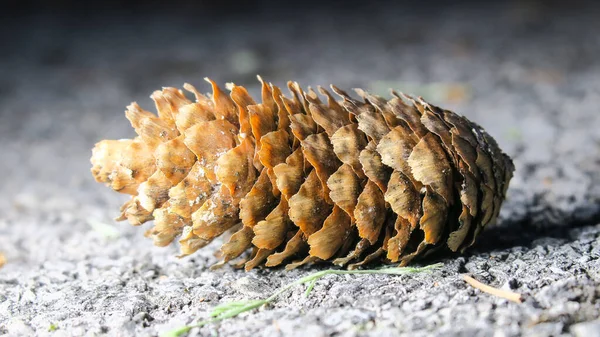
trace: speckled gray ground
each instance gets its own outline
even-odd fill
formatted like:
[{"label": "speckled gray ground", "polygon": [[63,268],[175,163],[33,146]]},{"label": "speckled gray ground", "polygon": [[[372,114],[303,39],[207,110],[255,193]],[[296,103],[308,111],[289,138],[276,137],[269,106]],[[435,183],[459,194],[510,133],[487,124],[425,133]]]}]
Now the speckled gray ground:
[{"label": "speckled gray ground", "polygon": [[[0,271],[0,335],[113,336],[151,336],[206,316],[207,310],[223,301],[259,298],[320,267],[293,270],[256,270],[246,273],[228,267],[212,272],[206,267],[215,262],[208,248],[186,259],[176,259],[177,247],[157,248],[142,236],[143,230],[110,220],[124,199],[92,181],[88,160],[93,143],[104,138],[123,138],[133,135],[121,111],[132,99],[152,108],[148,96],[154,88],[190,82],[202,86],[202,76],[256,87],[256,72],[279,85],[292,78],[305,85],[336,83],[342,87],[363,86],[378,91],[387,86],[421,92],[436,103],[455,109],[484,126],[514,158],[517,169],[499,225],[486,231],[477,245],[464,256],[443,259],[444,267],[432,273],[407,276],[329,276],[319,281],[308,299],[298,287],[271,306],[228,321],[192,331],[190,335],[253,336],[549,336],[600,336],[600,44],[598,8],[572,6],[548,10],[536,2],[472,8],[473,4],[425,10],[403,6],[330,11],[277,12],[251,18],[239,14],[228,21],[192,16],[117,17],[107,22],[97,17],[64,18],[43,16],[4,21],[0,74],[0,250],[8,261]],[[525,303],[517,304],[476,291],[461,280],[460,273],[468,273],[489,284],[525,294]],[[448,85],[430,85],[442,82],[466,91],[467,96],[448,95]],[[98,231],[96,223],[110,226]]]}]

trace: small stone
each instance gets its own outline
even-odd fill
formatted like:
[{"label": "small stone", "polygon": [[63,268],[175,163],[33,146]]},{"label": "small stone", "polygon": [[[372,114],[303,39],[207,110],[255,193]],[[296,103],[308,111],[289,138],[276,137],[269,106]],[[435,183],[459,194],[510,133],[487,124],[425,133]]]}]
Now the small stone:
[{"label": "small stone", "polygon": [[580,323],[572,325],[570,328],[571,333],[576,337],[600,337],[600,319],[588,322]]},{"label": "small stone", "polygon": [[19,319],[12,319],[7,325],[8,335],[19,336],[32,336],[35,334],[34,331],[30,325]]}]

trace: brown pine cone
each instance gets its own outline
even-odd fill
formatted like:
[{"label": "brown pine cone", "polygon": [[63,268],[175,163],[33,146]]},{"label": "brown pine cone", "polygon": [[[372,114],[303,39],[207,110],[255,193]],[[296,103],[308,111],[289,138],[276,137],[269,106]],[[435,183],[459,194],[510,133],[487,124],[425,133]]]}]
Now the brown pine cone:
[{"label": "brown pine cone", "polygon": [[463,250],[472,244],[482,229],[496,220],[514,169],[511,159],[499,149],[495,140],[476,124],[450,111],[441,109],[422,100],[394,92],[390,101],[357,89],[357,94],[364,100],[357,100],[332,85],[332,90],[341,98],[339,102],[324,88],[318,90],[328,99],[325,104],[311,88],[305,93],[297,83],[287,83],[293,97],[284,97],[279,88],[258,78],[262,83],[262,103],[256,103],[244,87],[232,85],[228,96],[211,80],[213,95],[203,95],[188,83],[183,87],[195,95],[196,101],[191,103],[178,88],[166,88],[151,95],[158,111],[158,117],[132,102],[125,113],[138,135],[135,139],[101,141],[95,146],[91,160],[94,179],[133,197],[122,206],[120,220],[128,219],[135,226],[154,219],[155,226],[147,232],[157,246],[169,245],[178,236],[183,256],[191,254],[225,232],[232,233],[222,246],[219,255],[226,262],[252,251],[235,264],[249,270],[262,264],[271,267],[286,263],[288,270],[304,264],[325,260],[352,268],[374,261],[399,262],[405,264],[429,251],[446,247],[453,251]]}]

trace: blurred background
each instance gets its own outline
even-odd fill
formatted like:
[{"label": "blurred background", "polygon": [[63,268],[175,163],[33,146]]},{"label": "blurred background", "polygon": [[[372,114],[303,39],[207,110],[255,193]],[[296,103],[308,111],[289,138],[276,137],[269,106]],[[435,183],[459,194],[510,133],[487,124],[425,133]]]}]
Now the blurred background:
[{"label": "blurred background", "polygon": [[484,126],[514,159],[518,168],[508,200],[527,207],[507,207],[513,219],[530,220],[540,214],[563,221],[565,214],[592,216],[597,210],[600,130],[600,6],[582,1],[425,1],[421,2],[383,1],[219,1],[31,1],[8,1],[1,12],[0,95],[0,130],[2,193],[0,204],[6,209],[32,209],[93,204],[104,210],[105,188],[95,184],[89,173],[90,148],[100,139],[133,137],[133,132],[122,111],[133,100],[150,110],[154,110],[149,95],[155,89],[189,82],[207,92],[210,88],[202,79],[207,75],[222,84],[229,82],[247,86],[252,93],[258,94],[257,73],[282,88],[289,79],[306,86],[335,84],[346,89],[361,87],[385,96],[390,88],[420,95],[434,103],[458,111]]},{"label": "blurred background", "polygon": [[[280,86],[293,79],[306,87],[334,83],[343,88],[361,87],[386,96],[389,88],[421,95],[432,102],[459,111],[483,125],[518,162],[525,157],[513,186],[565,152],[587,155],[566,160],[564,164],[594,169],[598,147],[598,134],[592,127],[598,125],[600,79],[600,6],[585,1],[318,1],[312,0],[296,2],[266,0],[256,1],[83,1],[67,0],[42,1],[5,1],[0,16],[0,141],[3,157],[0,166],[5,206],[31,192],[43,199],[66,190],[69,195],[92,183],[88,173],[90,149],[99,139],[131,137],[133,133],[123,114],[125,106],[134,100],[150,111],[154,107],[148,95],[155,89],[189,82],[208,92],[205,75],[222,84],[232,81],[257,93],[257,74]],[[578,190],[569,189],[563,196],[560,187],[554,196],[586,199],[588,184]],[[533,184],[536,191],[547,196],[548,186]],[[573,132],[559,133],[564,127],[573,128]],[[538,180],[556,173],[544,172]]]},{"label": "blurred background", "polygon": [[335,84],[343,88],[361,87],[385,96],[391,88],[423,96],[431,102],[458,111],[484,126],[499,141],[502,148],[516,159],[517,174],[512,184],[513,199],[569,213],[582,206],[595,208],[599,188],[596,183],[599,153],[600,53],[600,5],[582,1],[331,1],[282,2],[269,0],[253,1],[100,1],[84,2],[72,0],[40,1],[6,1],[0,14],[0,131],[2,191],[1,205],[8,208],[37,201],[48,202],[62,195],[82,203],[91,202],[103,188],[95,185],[89,173],[90,148],[100,139],[133,137],[133,133],[122,111],[133,100],[150,110],[154,107],[148,95],[155,89],[190,82],[205,91],[210,89],[202,79],[207,75],[219,83],[234,82],[258,93],[257,73],[282,88],[289,79],[306,86]]}]

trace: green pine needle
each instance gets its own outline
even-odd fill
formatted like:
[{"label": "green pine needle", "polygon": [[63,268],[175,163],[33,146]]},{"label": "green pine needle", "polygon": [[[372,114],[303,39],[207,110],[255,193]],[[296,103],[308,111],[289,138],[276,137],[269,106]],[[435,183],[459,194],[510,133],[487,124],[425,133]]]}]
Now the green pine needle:
[{"label": "green pine needle", "polygon": [[316,283],[317,279],[313,279],[309,284],[305,292],[305,297],[308,297],[310,293],[314,287],[315,283]]},{"label": "green pine needle", "polygon": [[399,275],[409,274],[429,271],[441,267],[441,262],[423,267],[396,267],[366,270],[346,270],[330,269],[317,272],[301,278],[281,288],[268,298],[256,300],[239,301],[224,303],[215,307],[209,314],[210,318],[193,324],[178,328],[162,333],[160,337],[179,337],[189,332],[191,329],[234,317],[244,312],[250,311],[272,302],[280,295],[297,285],[308,284],[305,294],[307,297],[314,287],[317,280],[324,276],[329,275],[364,274],[376,274]]}]

